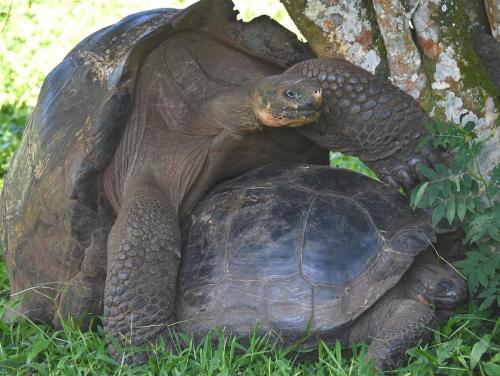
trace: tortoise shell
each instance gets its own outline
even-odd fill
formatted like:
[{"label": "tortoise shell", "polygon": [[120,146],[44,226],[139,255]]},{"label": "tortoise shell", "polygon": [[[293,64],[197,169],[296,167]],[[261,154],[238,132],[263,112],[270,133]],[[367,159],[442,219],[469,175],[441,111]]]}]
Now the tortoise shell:
[{"label": "tortoise shell", "polygon": [[183,245],[182,264],[178,281],[179,288],[177,317],[182,330],[200,337],[216,326],[227,328],[238,334],[247,334],[258,322],[262,331],[273,330],[286,339],[297,339],[310,329],[322,338],[327,340],[361,314],[397,283],[419,253],[434,239],[434,231],[425,213],[411,210],[407,198],[376,180],[352,171],[324,166],[287,163],[279,163],[259,168],[239,177],[216,186],[197,207],[183,227]]}]

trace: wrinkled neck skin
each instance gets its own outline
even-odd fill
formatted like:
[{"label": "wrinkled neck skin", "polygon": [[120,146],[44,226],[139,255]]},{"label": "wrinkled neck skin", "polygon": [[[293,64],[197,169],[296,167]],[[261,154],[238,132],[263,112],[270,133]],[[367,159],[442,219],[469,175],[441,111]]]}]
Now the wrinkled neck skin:
[{"label": "wrinkled neck skin", "polygon": [[207,101],[204,106],[208,116],[211,119],[219,126],[226,130],[230,133],[238,135],[251,133],[262,129],[262,125],[254,113],[251,92],[252,94],[254,83],[246,86],[237,87],[221,93],[212,99]]}]

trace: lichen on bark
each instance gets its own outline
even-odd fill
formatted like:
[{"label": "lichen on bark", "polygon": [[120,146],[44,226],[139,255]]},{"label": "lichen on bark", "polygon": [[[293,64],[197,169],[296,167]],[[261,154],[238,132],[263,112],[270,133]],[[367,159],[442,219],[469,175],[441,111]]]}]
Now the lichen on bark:
[{"label": "lichen on bark", "polygon": [[[467,19],[461,6],[461,1],[457,0],[434,1],[426,0],[421,2],[414,17],[418,43],[425,56],[435,67],[432,77],[429,77],[435,99],[435,110],[437,115],[441,115],[448,121],[460,122],[460,116],[469,110],[469,114],[462,121],[474,120],[481,127],[493,125],[491,115],[486,113],[488,109],[487,102],[491,100],[498,109],[498,102],[496,101],[497,91],[480,60],[474,50],[471,38],[467,26]],[[421,20],[426,20],[425,25]]]},{"label": "lichen on bark", "polygon": [[375,22],[369,17],[369,13],[363,4],[365,0],[281,0],[288,12],[308,41],[314,51],[318,56],[333,57],[347,60],[373,73],[380,72],[384,65],[380,63],[385,59],[385,50],[377,40],[380,34]]},{"label": "lichen on bark", "polygon": [[474,121],[480,137],[489,138],[485,145],[481,168],[486,174],[497,164],[500,156],[497,151],[499,147],[499,141],[496,129],[499,123],[498,114],[499,105],[498,98],[498,90],[491,80],[484,66],[475,52],[469,28],[468,16],[464,12],[461,0],[447,0],[441,1],[425,0],[420,2],[418,9],[414,16],[414,23],[416,28],[417,42],[423,54],[427,60],[428,74],[432,89],[432,107],[430,111],[434,118],[464,124],[470,121]]},{"label": "lichen on bark", "polygon": [[399,0],[373,0],[373,4],[375,11],[378,24],[385,43],[390,71],[390,78],[391,82],[417,99],[420,99],[426,85],[427,77],[422,71],[420,54],[412,38],[410,27],[409,18],[403,5]]}]

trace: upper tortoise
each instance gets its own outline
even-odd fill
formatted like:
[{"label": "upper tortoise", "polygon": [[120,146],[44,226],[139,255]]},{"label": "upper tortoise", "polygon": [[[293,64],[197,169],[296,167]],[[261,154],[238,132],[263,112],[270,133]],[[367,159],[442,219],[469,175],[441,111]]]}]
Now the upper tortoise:
[{"label": "upper tortoise", "polygon": [[[104,314],[104,331],[109,335],[133,333],[132,342],[136,345],[165,333],[165,323],[172,322],[180,251],[179,223],[213,184],[271,162],[290,161],[327,164],[330,148],[359,156],[389,184],[410,187],[416,182],[415,166],[433,158],[432,148],[415,149],[429,119],[408,94],[343,60],[315,59],[308,46],[267,16],[245,23],[237,20],[229,0],[204,0],[184,10],[162,9],[135,14],[82,40],[47,77],[5,180],[0,211],[1,229],[12,294],[22,299],[17,311],[33,320],[60,325],[61,316],[82,317],[85,313]],[[110,343],[110,352],[118,355]]]}]

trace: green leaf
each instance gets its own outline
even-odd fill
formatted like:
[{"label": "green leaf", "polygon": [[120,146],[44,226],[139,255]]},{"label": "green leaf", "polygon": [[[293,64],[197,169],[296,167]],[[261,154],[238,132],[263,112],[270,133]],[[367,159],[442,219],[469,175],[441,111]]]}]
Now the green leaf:
[{"label": "green leaf", "polygon": [[488,376],[496,376],[500,375],[500,365],[490,362],[483,364],[483,368],[485,372]]},{"label": "green leaf", "polygon": [[443,217],[445,212],[445,205],[441,204],[440,203],[434,210],[432,214],[432,222],[433,226],[436,226]]},{"label": "green leaf", "polygon": [[429,182],[424,182],[426,183],[421,184],[417,191],[416,190],[415,198],[413,202],[413,206],[415,206],[419,204],[422,198],[422,197],[426,190],[429,184]]},{"label": "green leaf", "polygon": [[446,209],[446,217],[450,226],[453,222],[453,218],[454,220],[456,206],[455,202],[455,198],[453,195],[448,202]]},{"label": "green leaf", "polygon": [[488,281],[488,277],[486,273],[479,273],[478,276],[479,283],[485,288],[488,288],[489,284]]},{"label": "green leaf", "polygon": [[470,211],[474,211],[475,207],[476,207],[476,203],[474,197],[470,196],[469,195],[466,199],[466,205],[468,210]]},{"label": "green leaf", "polygon": [[478,195],[479,193],[479,186],[476,180],[472,180],[471,186],[470,190],[471,188],[471,193],[475,195]]},{"label": "green leaf", "polygon": [[491,307],[495,300],[495,296],[487,296],[489,297],[485,298],[481,304],[478,309],[479,311],[483,311]]},{"label": "green leaf", "polygon": [[[496,352],[490,360],[495,363],[498,364],[500,364],[500,352]],[[496,339],[497,331],[496,329],[500,327],[500,320],[497,320],[497,323],[491,337]]]},{"label": "green leaf", "polygon": [[431,141],[432,141],[433,137],[432,135],[427,135],[423,137],[422,137],[419,141],[417,145],[418,148],[421,148],[427,144]]},{"label": "green leaf", "polygon": [[467,134],[468,133],[472,131],[475,127],[475,123],[471,121],[468,122],[468,123],[464,125],[463,129],[463,133]]},{"label": "green leaf", "polygon": [[443,194],[445,197],[449,197],[452,193],[452,182],[448,179],[441,181],[442,185],[442,189],[441,190]]},{"label": "green leaf", "polygon": [[491,238],[492,238],[497,241],[500,241],[500,228],[494,225],[495,224],[491,224],[487,227],[487,231]]},{"label": "green leaf", "polygon": [[411,349],[415,352],[411,355],[417,356],[415,355],[419,355],[423,357],[432,363],[434,363],[437,361],[437,357],[432,354],[431,353],[420,348],[414,348],[416,349]]},{"label": "green leaf", "polygon": [[36,356],[43,351],[47,349],[51,342],[43,337],[40,338],[40,339],[33,344],[31,348],[27,357],[29,359],[35,359]]},{"label": "green leaf", "polygon": [[469,190],[471,186],[472,182],[472,177],[468,174],[467,173],[463,175],[462,180],[462,189],[465,190]]},{"label": "green leaf", "polygon": [[[460,169],[460,165],[457,159],[453,159],[451,162],[450,167],[451,172],[455,175],[459,174]],[[456,176],[454,177],[458,179],[458,176]]]},{"label": "green leaf", "polygon": [[437,164],[436,163],[435,168],[441,177],[447,177],[448,175],[448,170],[445,165],[441,164]]},{"label": "green leaf", "polygon": [[435,127],[433,123],[428,123],[424,125],[424,128],[430,133],[434,133]]},{"label": "green leaf", "polygon": [[428,190],[429,202],[429,206],[431,206],[432,207],[439,195],[440,191],[435,185],[436,184],[431,184]]},{"label": "green leaf", "polygon": [[456,192],[460,192],[461,189],[460,184],[461,182],[459,177],[458,176],[455,176],[451,177],[451,180],[455,183],[456,191]]},{"label": "green leaf", "polygon": [[462,339],[454,339],[454,340],[442,343],[438,346],[436,347],[437,359],[437,363],[441,364],[446,360],[452,357],[454,352],[460,347],[462,343]]},{"label": "green leaf", "polygon": [[417,167],[422,174],[429,179],[434,180],[437,178],[438,178],[438,173],[423,164],[419,164],[418,167]]},{"label": "green leaf", "polygon": [[490,339],[488,335],[486,335],[479,341],[475,343],[472,349],[470,357],[470,367],[472,371],[476,366],[479,361],[488,348],[489,347]]},{"label": "green leaf", "polygon": [[464,201],[458,201],[457,206],[457,215],[460,221],[463,222],[467,209],[466,202]]}]

